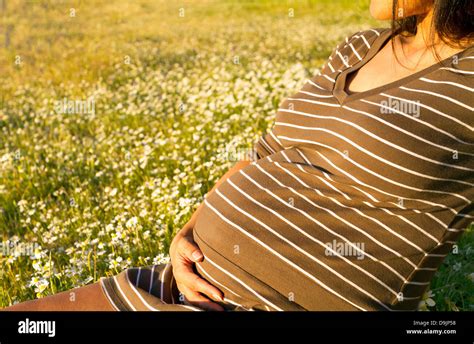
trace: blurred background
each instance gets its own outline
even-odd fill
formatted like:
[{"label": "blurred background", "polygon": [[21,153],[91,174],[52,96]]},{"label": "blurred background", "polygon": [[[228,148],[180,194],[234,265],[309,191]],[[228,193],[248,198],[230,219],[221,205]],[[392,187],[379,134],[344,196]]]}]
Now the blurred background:
[{"label": "blurred background", "polygon": [[[127,267],[165,262],[171,238],[188,219],[212,185],[271,125],[279,103],[303,85],[305,79],[314,75],[338,43],[350,34],[367,28],[389,26],[371,19],[367,0],[176,0],[172,1],[148,0],[0,0],[0,307],[90,283]],[[471,227],[442,266],[420,306],[421,310],[474,310],[474,233]]]}]

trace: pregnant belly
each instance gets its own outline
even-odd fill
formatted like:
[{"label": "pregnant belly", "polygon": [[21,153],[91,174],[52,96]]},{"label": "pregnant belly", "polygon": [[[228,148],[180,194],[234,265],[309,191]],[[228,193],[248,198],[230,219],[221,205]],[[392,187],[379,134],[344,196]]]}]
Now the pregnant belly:
[{"label": "pregnant belly", "polygon": [[[201,263],[196,264],[197,272],[205,279],[223,292],[226,305],[229,309],[259,310],[266,311],[293,310],[303,310],[303,308],[292,301],[290,284],[285,286],[286,277],[283,279],[285,272],[274,258],[263,252],[256,247],[252,240],[234,227],[234,225],[243,228],[243,224],[232,220],[228,222],[216,213],[217,209],[210,203],[202,209],[193,232],[195,241],[202,251],[205,258]],[[209,197],[208,201],[214,198]]]},{"label": "pregnant belly", "polygon": [[205,257],[203,263],[197,265],[198,272],[211,283],[223,291],[228,301],[246,308],[261,310],[353,310],[352,305],[339,302],[330,292],[320,285],[319,275],[328,273],[321,266],[316,264],[310,257],[316,257],[320,260],[334,260],[325,254],[326,246],[311,241],[309,237],[317,236],[320,243],[326,243],[334,238],[328,232],[321,231],[303,216],[293,210],[293,206],[299,206],[312,216],[324,218],[325,214],[315,214],[316,210],[308,204],[294,203],[296,199],[290,190],[267,176],[256,165],[250,165],[231,177],[207,197],[194,229],[194,239],[202,250]]},{"label": "pregnant belly", "polygon": [[[205,257],[203,263],[197,265],[198,272],[211,283],[222,290],[227,301],[232,305],[247,309],[262,310],[303,310],[304,308],[295,301],[295,291],[292,274],[288,274],[287,267],[273,252],[274,239],[273,235],[265,229],[261,220],[266,210],[254,203],[253,199],[263,202],[272,202],[268,196],[259,192],[258,197],[254,194],[248,198],[248,181],[246,176],[255,175],[257,167],[250,165],[232,176],[212,193],[208,194],[204,205],[197,219],[194,229],[194,239],[201,249]],[[284,249],[280,242],[279,250]]]},{"label": "pregnant belly", "polygon": [[[196,222],[193,234],[205,257],[204,261],[197,265],[198,272],[211,283],[223,291],[228,304],[256,310],[384,310],[396,300],[398,290],[402,287],[404,276],[409,276],[422,257],[416,252],[411,252],[404,241],[391,237],[389,245],[393,250],[387,250],[388,245],[377,244],[387,241],[387,231],[368,219],[377,217],[380,225],[384,221],[394,221],[378,209],[364,205],[359,199],[344,200],[338,190],[328,188],[310,173],[298,173],[298,166],[280,163],[290,174],[283,174],[275,164],[268,163],[264,169],[255,165],[250,165],[233,175],[208,196]],[[328,255],[328,246],[335,248],[341,243],[356,248],[351,253],[332,251]],[[412,303],[416,303],[425,286],[415,286],[410,290]],[[406,230],[402,224],[397,223],[395,229]],[[365,216],[357,216],[355,207]],[[397,252],[403,252],[403,257],[396,256]],[[299,178],[288,177],[292,174]]]}]

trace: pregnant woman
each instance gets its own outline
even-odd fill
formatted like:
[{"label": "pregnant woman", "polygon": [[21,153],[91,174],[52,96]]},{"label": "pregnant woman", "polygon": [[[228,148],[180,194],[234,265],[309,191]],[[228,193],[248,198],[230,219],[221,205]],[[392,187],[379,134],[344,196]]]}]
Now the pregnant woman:
[{"label": "pregnant woman", "polygon": [[473,21],[473,1],[449,0],[420,0],[406,1],[372,0],[371,13],[376,19],[392,19],[392,29],[372,29],[356,33],[341,42],[319,73],[305,83],[302,89],[282,103],[271,131],[259,139],[255,146],[256,156],[252,162],[239,162],[220,179],[186,225],[174,238],[170,250],[171,264],[129,269],[114,277],[104,278],[98,283],[45,298],[12,306],[10,310],[253,310],[273,311],[290,310],[415,310],[438,267],[474,216],[474,151],[473,80],[474,74]]}]

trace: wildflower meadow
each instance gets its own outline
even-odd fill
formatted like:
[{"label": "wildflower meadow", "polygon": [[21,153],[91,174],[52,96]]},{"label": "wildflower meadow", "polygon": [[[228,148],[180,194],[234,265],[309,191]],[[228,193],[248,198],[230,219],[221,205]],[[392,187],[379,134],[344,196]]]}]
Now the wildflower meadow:
[{"label": "wildflower meadow", "polygon": [[[185,223],[213,185],[272,124],[276,110],[281,101],[302,86],[307,78],[315,75],[336,45],[348,35],[360,30],[389,25],[371,20],[367,1],[293,0],[156,0],[0,0],[0,307],[78,287],[117,273],[125,268],[169,261],[168,250],[173,236]],[[420,306],[420,310],[474,310],[474,228],[469,228],[439,270]]]}]

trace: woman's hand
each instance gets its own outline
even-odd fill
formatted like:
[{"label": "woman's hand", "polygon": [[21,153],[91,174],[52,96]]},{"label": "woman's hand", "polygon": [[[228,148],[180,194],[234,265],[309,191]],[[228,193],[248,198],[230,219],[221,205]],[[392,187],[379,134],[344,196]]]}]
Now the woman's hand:
[{"label": "woman's hand", "polygon": [[[221,291],[209,283],[194,272],[194,264],[203,260],[203,255],[199,248],[194,242],[192,232],[197,217],[203,205],[203,202],[194,213],[188,223],[180,230],[171,243],[170,252],[171,263],[173,268],[173,273],[177,283],[178,288],[189,303],[203,309],[220,311],[225,310],[220,305],[212,301],[223,301],[223,295]],[[214,186],[209,193],[211,193],[230,176],[248,165],[252,162],[243,160],[238,162],[221,177]]]},{"label": "woman's hand", "polygon": [[192,226],[187,224],[175,237],[171,244],[170,251],[170,255],[173,272],[174,277],[177,283],[178,288],[190,304],[207,310],[216,311],[224,311],[223,307],[210,300],[219,301],[223,301],[223,296],[222,292],[195,273],[193,268],[195,263],[203,260],[203,255],[199,248],[195,243],[192,237]]}]

